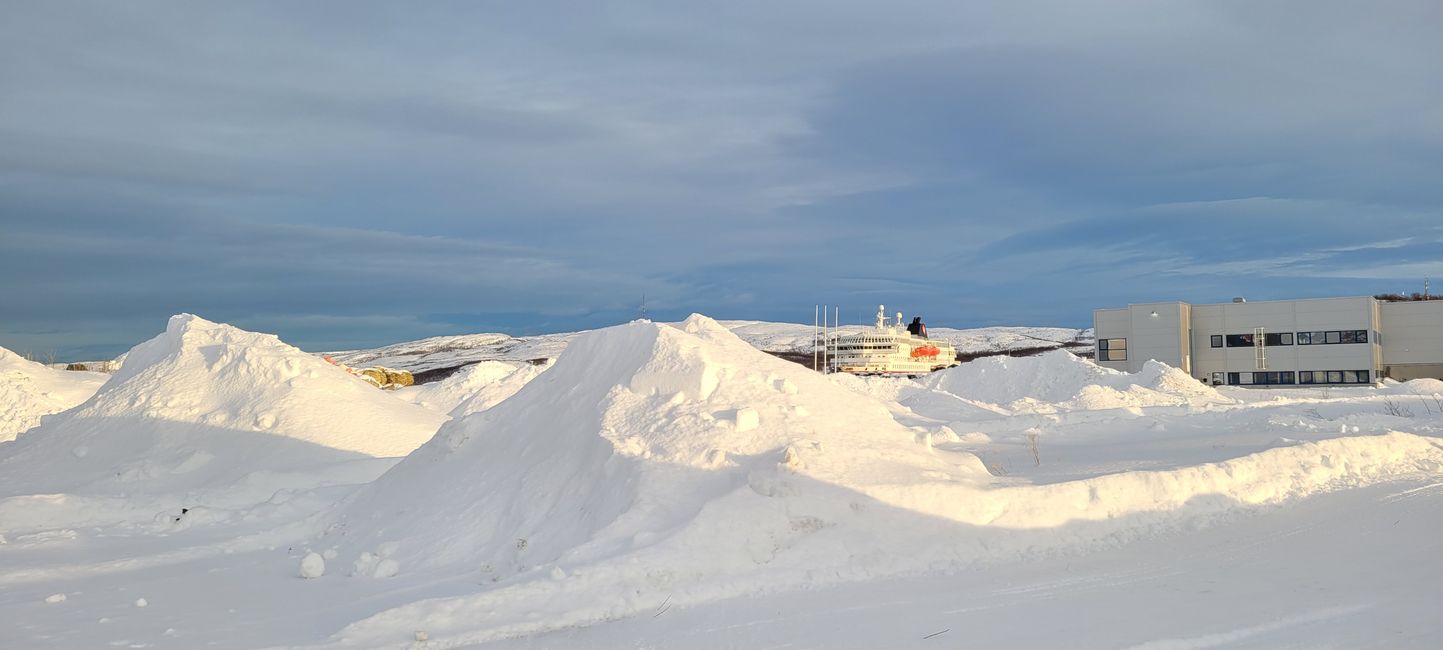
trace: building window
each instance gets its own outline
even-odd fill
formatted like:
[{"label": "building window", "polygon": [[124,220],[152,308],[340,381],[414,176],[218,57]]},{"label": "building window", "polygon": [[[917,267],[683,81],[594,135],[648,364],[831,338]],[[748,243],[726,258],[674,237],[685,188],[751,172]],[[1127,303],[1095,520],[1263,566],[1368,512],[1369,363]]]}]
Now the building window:
[{"label": "building window", "polygon": [[1225,373],[1221,372],[1212,372],[1212,381],[1213,385],[1219,385],[1224,383],[1225,379],[1224,380]]},{"label": "building window", "polygon": [[1313,371],[1300,371],[1298,374],[1300,384],[1313,384]]},{"label": "building window", "polygon": [[1288,346],[1293,345],[1293,333],[1289,332],[1281,333],[1265,333],[1265,345],[1270,346]]},{"label": "building window", "polygon": [[1210,335],[1210,343],[1212,348],[1219,348],[1223,347],[1224,336],[1220,335]]},{"label": "building window", "polygon": [[1297,345],[1343,344],[1362,343],[1369,343],[1369,330],[1344,330],[1342,331],[1324,331],[1302,332],[1296,333]]},{"label": "building window", "polygon": [[[1255,334],[1232,334],[1225,337],[1219,336],[1213,336],[1213,347],[1222,347],[1221,343],[1225,340],[1226,347],[1253,347],[1255,343]],[[1294,334],[1290,332],[1283,332],[1279,333],[1264,333],[1264,346],[1289,346],[1294,345]]]},{"label": "building window", "polygon": [[1098,339],[1097,343],[1098,351],[1098,360],[1103,361],[1127,361],[1126,339],[1122,338],[1114,338],[1112,339]]}]

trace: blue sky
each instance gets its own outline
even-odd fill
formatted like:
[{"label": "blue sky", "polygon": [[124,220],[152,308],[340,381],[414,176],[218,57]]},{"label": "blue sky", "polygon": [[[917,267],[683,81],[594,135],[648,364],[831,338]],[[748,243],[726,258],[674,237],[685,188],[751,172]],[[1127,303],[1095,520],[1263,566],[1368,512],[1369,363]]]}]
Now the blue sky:
[{"label": "blue sky", "polygon": [[840,305],[850,321],[882,302],[940,325],[1090,325],[1092,308],[1171,298],[1196,302],[1420,291],[1424,277],[1443,278],[1443,6],[1435,2],[831,2],[542,2],[0,3],[0,347],[78,358],[112,356],[161,330],[168,315],[185,311],[278,335],[309,350],[360,347],[432,335],[484,331],[533,333],[599,326],[631,319],[644,292],[652,315],[807,321],[815,303]]}]

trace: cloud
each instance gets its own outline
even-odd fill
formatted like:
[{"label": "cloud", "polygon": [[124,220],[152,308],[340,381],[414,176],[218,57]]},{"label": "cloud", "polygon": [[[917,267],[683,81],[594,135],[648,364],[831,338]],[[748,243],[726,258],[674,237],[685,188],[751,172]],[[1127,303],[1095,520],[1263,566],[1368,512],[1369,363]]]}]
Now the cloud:
[{"label": "cloud", "polygon": [[50,2],[13,7],[0,30],[0,269],[1,345],[41,345],[100,352],[145,338],[175,310],[242,322],[319,347],[353,346],[456,331],[582,327],[629,319],[643,291],[658,314],[805,320],[808,303],[896,304],[940,324],[1085,324],[1095,306],[1160,299],[1206,300],[1244,293],[1293,297],[1394,289],[1436,259],[1443,149],[1437,4],[1187,2],[868,3],[847,1],[698,5],[659,2],[393,5],[378,3],[121,4]]}]

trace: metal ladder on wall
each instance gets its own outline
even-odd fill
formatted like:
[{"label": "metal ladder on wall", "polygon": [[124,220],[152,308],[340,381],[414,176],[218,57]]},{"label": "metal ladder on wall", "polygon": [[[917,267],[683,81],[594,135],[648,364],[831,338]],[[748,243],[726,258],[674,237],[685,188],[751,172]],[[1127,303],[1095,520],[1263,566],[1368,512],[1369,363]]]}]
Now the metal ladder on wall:
[{"label": "metal ladder on wall", "polygon": [[1257,370],[1266,370],[1266,357],[1265,332],[1263,327],[1256,327],[1254,331],[1253,343],[1255,352],[1255,364]]}]

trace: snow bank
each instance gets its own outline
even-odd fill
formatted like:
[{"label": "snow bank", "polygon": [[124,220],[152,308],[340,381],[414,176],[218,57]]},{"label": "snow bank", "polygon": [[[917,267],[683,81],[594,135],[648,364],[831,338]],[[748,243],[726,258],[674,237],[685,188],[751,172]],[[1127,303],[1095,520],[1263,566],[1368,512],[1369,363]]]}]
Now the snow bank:
[{"label": "snow bank", "polygon": [[432,410],[458,417],[485,410],[513,395],[523,386],[536,377],[549,366],[543,365],[487,360],[471,365],[440,381],[418,386],[406,387],[396,392],[396,396]]},{"label": "snow bank", "polygon": [[1153,406],[1179,406],[1224,403],[1233,401],[1178,369],[1150,359],[1139,373],[1126,373],[1099,366],[1060,349],[1029,357],[990,357],[977,360],[931,374],[921,382],[929,389],[948,393],[969,400],[1029,410],[1074,409],[1091,410]]},{"label": "snow bank", "polygon": [[4,348],[0,348],[0,442],[8,441],[39,424],[43,416],[67,410],[89,399],[110,376],[102,373],[57,370],[25,359]]},{"label": "snow bank", "polygon": [[404,455],[428,439],[446,417],[394,398],[318,358],[279,341],[275,336],[248,332],[186,314],[173,317],[164,333],[131,349],[122,368],[83,406],[50,418],[9,445],[0,462],[0,496],[81,490],[100,493],[177,492],[201,486],[217,487],[265,472],[273,473],[354,459]]}]

